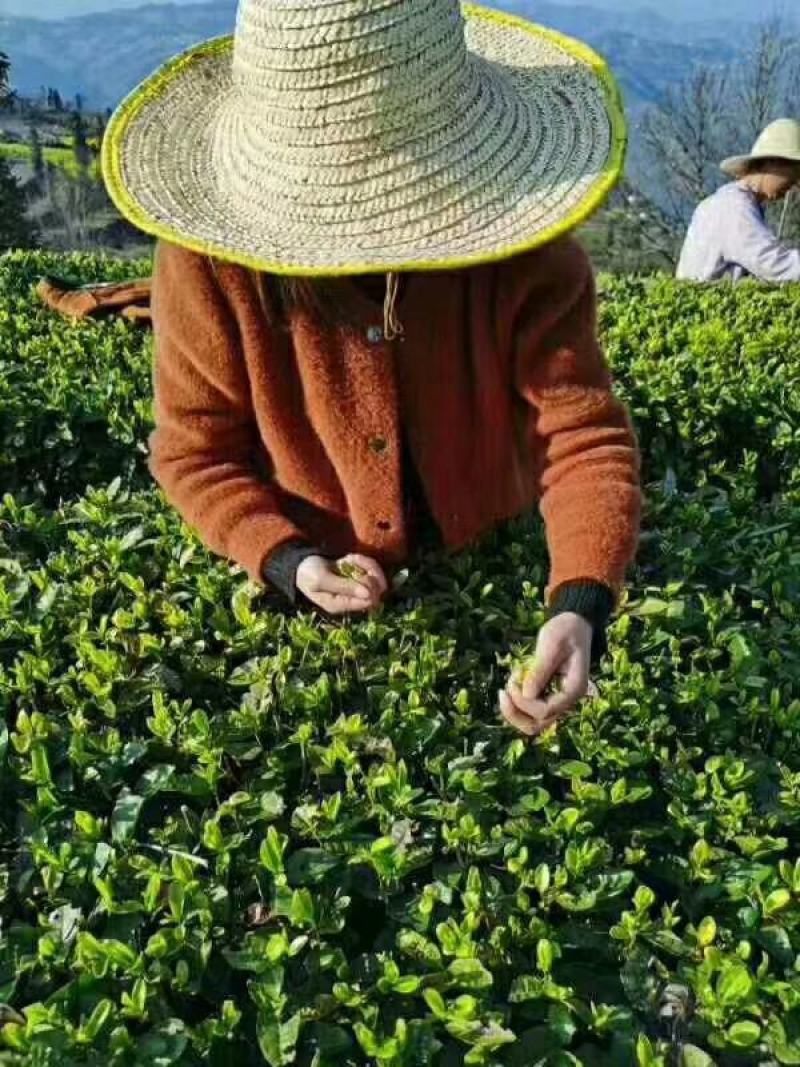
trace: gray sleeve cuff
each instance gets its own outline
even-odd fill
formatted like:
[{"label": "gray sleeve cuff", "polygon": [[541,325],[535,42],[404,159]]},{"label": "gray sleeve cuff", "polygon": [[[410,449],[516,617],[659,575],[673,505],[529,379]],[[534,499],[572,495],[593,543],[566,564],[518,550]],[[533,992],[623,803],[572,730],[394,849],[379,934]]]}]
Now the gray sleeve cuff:
[{"label": "gray sleeve cuff", "polygon": [[611,589],[602,583],[591,580],[578,580],[564,584],[556,590],[548,609],[549,619],[568,612],[578,614],[589,622],[593,629],[592,652],[592,666],[596,665],[607,651],[606,629],[615,604],[615,599]]},{"label": "gray sleeve cuff", "polygon": [[292,541],[283,544],[267,558],[262,568],[262,573],[265,581],[284,594],[292,605],[296,604],[300,595],[297,589],[296,580],[297,571],[301,563],[307,558],[313,555],[325,555],[318,548],[305,542],[297,541]]}]

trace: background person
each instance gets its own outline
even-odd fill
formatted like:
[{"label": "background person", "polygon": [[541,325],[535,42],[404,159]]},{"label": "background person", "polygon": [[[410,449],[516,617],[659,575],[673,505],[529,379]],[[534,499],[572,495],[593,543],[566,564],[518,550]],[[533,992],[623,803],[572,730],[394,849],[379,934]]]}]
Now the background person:
[{"label": "background person", "polygon": [[800,281],[800,251],[781,242],[766,221],[764,204],[783,200],[800,182],[800,122],[782,118],[768,126],[758,139],[750,155],[729,158],[721,164],[721,169],[735,180],[723,186],[699,205],[692,218],[677,269],[678,279],[706,282],[728,279],[736,281],[749,276],[762,281],[778,283]]}]

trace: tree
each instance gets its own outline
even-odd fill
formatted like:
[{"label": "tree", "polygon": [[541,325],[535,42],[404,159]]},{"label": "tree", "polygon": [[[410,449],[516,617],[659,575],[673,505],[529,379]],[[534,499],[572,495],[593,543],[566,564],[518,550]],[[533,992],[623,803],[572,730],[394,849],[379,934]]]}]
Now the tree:
[{"label": "tree", "polygon": [[48,238],[48,247],[56,247],[71,251],[93,247],[92,223],[97,185],[86,178],[73,178],[60,167],[47,166],[43,197],[46,207]]},{"label": "tree", "polygon": [[[35,242],[33,228],[26,216],[26,203],[24,194],[7,161],[0,156],[0,249],[16,247],[31,247]],[[0,52],[0,106],[9,97],[10,61],[5,53]]]},{"label": "tree", "polygon": [[23,248],[34,247],[36,242],[34,228],[26,216],[26,204],[23,192],[7,161],[0,156],[0,250],[12,248]]},{"label": "tree", "polygon": [[647,200],[628,181],[623,180],[614,191],[602,209],[581,228],[580,236],[598,269],[615,273],[638,273],[671,268],[675,253],[675,234],[670,224],[656,206]]},{"label": "tree", "polygon": [[674,89],[667,90],[661,105],[646,112],[641,123],[641,142],[647,170],[643,187],[662,207],[668,217],[678,226],[684,224],[698,202],[712,193],[719,186],[718,163],[727,154],[725,150],[727,142],[726,111],[730,94],[730,72],[703,68],[694,72],[689,79]]},{"label": "tree", "polygon": [[71,116],[69,124],[72,138],[73,151],[80,176],[85,177],[91,160],[91,152],[87,142],[86,122],[80,112],[76,112]]},{"label": "tree", "polygon": [[29,142],[31,150],[31,160],[35,184],[40,187],[45,175],[45,166],[44,155],[38,129],[33,122],[29,127]]},{"label": "tree", "polygon": [[800,44],[795,33],[786,29],[780,19],[771,19],[759,28],[753,45],[742,62],[734,66],[732,81],[733,92],[731,113],[728,117],[728,134],[731,141],[749,147],[768,124],[775,119],[796,113],[800,102]]},{"label": "tree", "polygon": [[10,86],[10,61],[8,57],[4,52],[0,51],[0,110],[9,110],[13,111],[19,99],[16,91],[12,90]]},{"label": "tree", "polygon": [[4,52],[0,51],[0,104],[3,103],[10,92],[9,77],[10,79],[10,61],[8,57]]}]

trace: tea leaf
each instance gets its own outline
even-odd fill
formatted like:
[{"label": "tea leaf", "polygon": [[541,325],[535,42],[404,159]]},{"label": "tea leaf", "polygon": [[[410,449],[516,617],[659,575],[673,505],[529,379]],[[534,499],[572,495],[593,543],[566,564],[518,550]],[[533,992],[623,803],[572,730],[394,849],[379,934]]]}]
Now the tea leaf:
[{"label": "tea leaf", "polygon": [[128,788],[123,788],[119,795],[111,816],[111,823],[112,839],[117,843],[123,843],[129,840],[132,836],[136,827],[144,800],[142,796],[131,792]]}]

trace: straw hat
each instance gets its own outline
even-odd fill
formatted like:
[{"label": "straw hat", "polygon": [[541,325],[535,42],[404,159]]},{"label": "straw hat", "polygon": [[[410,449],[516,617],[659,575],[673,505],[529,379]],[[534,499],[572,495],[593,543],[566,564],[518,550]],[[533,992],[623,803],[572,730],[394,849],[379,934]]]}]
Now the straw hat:
[{"label": "straw hat", "polygon": [[621,174],[626,146],[625,121],[616,85],[604,62],[586,46],[516,17],[452,0],[239,0],[234,35],[211,39],[172,59],[127,96],[112,116],[103,142],[102,167],[109,193],[120,211],[142,230],[201,252],[274,273],[327,275],[455,267],[500,259],[544,243],[578,224],[600,205]]},{"label": "straw hat", "polygon": [[779,119],[766,127],[757,140],[750,155],[732,156],[720,164],[722,170],[731,177],[739,178],[745,175],[751,162],[767,159],[779,159],[800,164],[800,122],[790,119]]}]

